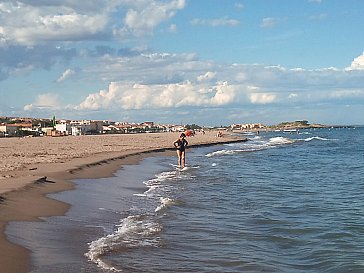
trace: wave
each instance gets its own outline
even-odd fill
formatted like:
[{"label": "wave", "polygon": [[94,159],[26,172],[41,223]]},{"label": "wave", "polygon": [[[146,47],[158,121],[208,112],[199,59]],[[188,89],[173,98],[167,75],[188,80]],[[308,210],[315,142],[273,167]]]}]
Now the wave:
[{"label": "wave", "polygon": [[177,204],[177,201],[171,198],[165,197],[161,197],[160,199],[160,203],[161,203],[155,210],[155,212],[159,212],[162,211],[171,206]]},{"label": "wave", "polygon": [[267,144],[272,145],[276,145],[289,144],[294,143],[294,140],[288,138],[282,137],[274,137],[269,139],[269,143]]},{"label": "wave", "polygon": [[258,148],[241,149],[237,150],[221,150],[207,154],[204,156],[209,157],[225,155],[230,155],[238,153],[249,152],[259,151],[265,149],[262,147],[260,147]]},{"label": "wave", "polygon": [[176,171],[167,171],[156,175],[156,177],[147,181],[143,182],[146,186],[148,189],[148,190],[141,194],[133,194],[136,196],[141,196],[139,197],[148,196],[153,196],[156,191],[161,187],[164,181],[169,180],[176,179],[177,175],[176,176]]},{"label": "wave", "polygon": [[221,155],[227,155],[236,154],[234,153],[238,152],[238,150],[221,150],[213,152],[205,155],[207,156],[205,157],[209,157]]},{"label": "wave", "polygon": [[153,218],[140,215],[130,216],[123,219],[117,229],[113,234],[107,235],[94,241],[89,244],[89,250],[85,255],[88,259],[96,264],[102,269],[117,272],[122,271],[102,260],[102,257],[107,254],[112,252],[128,248],[134,248],[144,246],[158,246],[158,239],[153,236],[157,234],[161,231],[162,227],[161,225],[153,221]]},{"label": "wave", "polygon": [[281,145],[294,143],[295,141],[291,139],[283,137],[274,137],[267,140],[262,140],[261,136],[256,136],[248,141],[247,143],[237,145],[237,144],[230,144],[226,145],[226,146],[234,148],[234,147],[238,147],[240,149],[225,149],[206,154],[205,156],[208,157],[227,155],[232,155],[237,153],[250,152],[260,151],[269,148],[275,147]]},{"label": "wave", "polygon": [[[310,137],[302,139],[293,139],[281,136],[269,138],[268,140],[263,140],[261,136],[256,136],[253,138],[249,139],[249,141],[243,144],[228,144],[224,145],[232,149],[225,149],[216,151],[205,155],[207,157],[219,156],[228,155],[232,155],[237,153],[258,151],[270,148],[273,148],[281,145],[285,145],[292,144],[298,141],[302,141],[309,142],[314,140],[325,141],[332,141],[336,139],[329,139],[317,136]],[[238,148],[240,149],[233,149]]]},{"label": "wave", "polygon": [[314,137],[312,137],[304,139],[303,140],[307,142],[314,140],[315,140],[330,141],[331,139],[324,138],[316,136]]},{"label": "wave", "polygon": [[[159,239],[156,235],[161,232],[163,226],[159,223],[159,219],[164,215],[161,213],[170,207],[179,203],[177,199],[173,198],[175,190],[174,183],[167,183],[165,182],[194,177],[188,172],[183,172],[175,169],[171,171],[165,171],[155,175],[155,177],[144,182],[148,190],[143,193],[135,193],[134,196],[141,198],[144,207],[148,203],[141,213],[140,208],[136,208],[135,213],[121,220],[115,231],[111,231],[111,234],[107,235],[89,243],[89,249],[85,256],[103,270],[118,272],[122,271],[107,263],[103,258],[106,255],[115,252],[122,251],[126,249],[148,246],[159,247]],[[191,166],[190,169],[197,169],[201,166]]]}]

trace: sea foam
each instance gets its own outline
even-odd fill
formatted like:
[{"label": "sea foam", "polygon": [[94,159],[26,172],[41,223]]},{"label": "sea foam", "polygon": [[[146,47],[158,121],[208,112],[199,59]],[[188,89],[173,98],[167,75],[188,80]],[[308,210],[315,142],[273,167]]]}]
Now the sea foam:
[{"label": "sea foam", "polygon": [[[261,136],[256,136],[247,142],[243,144],[231,144],[225,145],[231,149],[226,149],[220,150],[206,154],[205,156],[208,157],[227,155],[232,155],[237,153],[248,152],[254,152],[281,145],[290,144],[294,143],[295,141],[291,139],[283,137],[274,137],[267,140],[262,140]],[[234,148],[238,148],[239,149],[234,149]]]},{"label": "sea foam", "polygon": [[[158,223],[158,219],[165,210],[179,202],[173,197],[174,185],[166,182],[182,179],[192,179],[193,177],[188,171],[182,172],[175,169],[171,171],[166,171],[156,174],[154,178],[142,182],[146,185],[147,189],[144,193],[138,193],[133,195],[147,200],[151,202],[151,206],[156,205],[154,210],[147,209],[150,212],[143,212],[142,214],[132,215],[121,220],[120,224],[116,226],[116,230],[110,234],[102,237],[89,243],[89,250],[85,255],[88,259],[96,264],[100,269],[117,272],[122,271],[107,263],[103,257],[108,254],[115,252],[120,252],[129,248],[136,248],[148,246],[159,247],[159,239],[157,235],[162,229],[162,225]],[[189,169],[197,169],[201,167],[197,165],[189,167]]]},{"label": "sea foam", "polygon": [[314,137],[312,137],[304,139],[304,141],[308,142],[309,141],[316,140],[329,141],[330,139],[320,137],[316,136]]},{"label": "sea foam", "polygon": [[269,145],[278,145],[289,144],[294,143],[294,140],[288,138],[282,137],[274,137],[269,139]]},{"label": "sea foam", "polygon": [[161,197],[160,199],[160,203],[161,203],[155,210],[155,212],[159,212],[164,210],[169,207],[175,204],[176,204],[176,200],[166,197]]},{"label": "sea foam", "polygon": [[101,258],[106,254],[127,248],[134,248],[144,246],[158,246],[158,240],[153,236],[161,231],[162,227],[160,224],[153,222],[151,218],[139,215],[136,216],[130,216],[123,219],[115,232],[100,238],[90,243],[89,244],[89,250],[85,255],[89,260],[95,263],[99,267],[105,270],[119,272],[122,271],[110,265]]}]

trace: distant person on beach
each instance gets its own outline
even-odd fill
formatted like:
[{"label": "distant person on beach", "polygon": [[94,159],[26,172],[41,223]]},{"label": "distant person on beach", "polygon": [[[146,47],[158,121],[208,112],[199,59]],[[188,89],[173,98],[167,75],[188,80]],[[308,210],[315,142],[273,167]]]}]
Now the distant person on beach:
[{"label": "distant person on beach", "polygon": [[186,136],[183,132],[178,139],[173,143],[174,147],[177,149],[178,161],[178,166],[183,167],[185,167],[185,150],[188,145],[188,143],[186,139],[185,138]]}]

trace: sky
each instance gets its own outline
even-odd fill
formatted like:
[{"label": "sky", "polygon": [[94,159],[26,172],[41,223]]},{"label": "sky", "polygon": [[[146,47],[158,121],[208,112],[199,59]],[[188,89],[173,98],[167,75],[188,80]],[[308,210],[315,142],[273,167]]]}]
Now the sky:
[{"label": "sky", "polygon": [[49,118],[55,116],[60,119],[92,119],[135,122],[152,121],[157,123],[192,124],[215,126],[237,123],[261,123],[270,125],[285,121],[307,120],[311,123],[338,125],[364,125],[364,20],[362,15],[364,1],[360,0],[125,0],[6,0],[0,2],[0,116],[15,116]]}]

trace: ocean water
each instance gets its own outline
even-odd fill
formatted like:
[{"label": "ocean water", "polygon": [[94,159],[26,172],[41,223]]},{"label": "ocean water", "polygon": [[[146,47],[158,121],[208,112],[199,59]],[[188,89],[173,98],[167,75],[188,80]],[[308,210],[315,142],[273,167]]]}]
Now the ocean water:
[{"label": "ocean water", "polygon": [[[66,216],[46,218],[43,223],[25,223],[28,233],[23,239],[19,237],[17,230],[24,229],[24,225],[13,223],[8,236],[34,250],[35,272],[358,272],[364,272],[364,127],[355,128],[303,130],[293,134],[282,132],[263,132],[258,135],[246,134],[247,142],[199,148],[187,151],[187,168],[182,170],[176,169],[176,157],[162,156],[144,159],[139,165],[126,166],[113,177],[104,179],[75,181],[77,185],[76,190],[55,195],[53,197],[73,204]],[[56,248],[53,239],[57,238]]]}]

